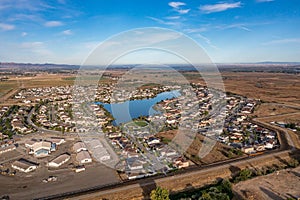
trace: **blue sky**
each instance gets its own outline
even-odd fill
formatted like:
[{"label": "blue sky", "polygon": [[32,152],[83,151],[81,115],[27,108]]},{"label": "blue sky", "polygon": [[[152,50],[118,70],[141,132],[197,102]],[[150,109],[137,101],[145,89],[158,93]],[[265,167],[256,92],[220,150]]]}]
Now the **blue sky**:
[{"label": "blue sky", "polygon": [[288,62],[300,62],[300,0],[226,0],[222,1],[204,0],[169,1],[165,0],[55,0],[44,1],[40,0],[0,0],[0,62],[64,63],[69,64],[81,64],[93,49],[100,43],[115,34],[135,28],[152,27],[159,27],[171,29],[181,32],[190,37],[201,45],[213,62],[221,63],[275,61]]}]

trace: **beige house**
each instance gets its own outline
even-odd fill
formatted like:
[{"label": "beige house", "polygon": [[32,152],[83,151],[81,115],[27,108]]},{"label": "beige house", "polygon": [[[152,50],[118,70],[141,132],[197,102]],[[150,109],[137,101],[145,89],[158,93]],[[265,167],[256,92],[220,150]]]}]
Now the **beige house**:
[{"label": "beige house", "polygon": [[50,162],[48,164],[49,167],[59,167],[70,160],[70,155],[67,154],[63,154],[59,156],[54,159]]},{"label": "beige house", "polygon": [[76,156],[76,160],[79,161],[77,162],[81,164],[90,163],[92,162],[92,159],[89,153],[87,152],[89,151],[80,151]]},{"label": "beige house", "polygon": [[11,166],[15,169],[20,171],[23,172],[27,173],[35,170],[38,166],[38,164],[32,162],[25,159],[20,159],[18,160],[13,162]]}]

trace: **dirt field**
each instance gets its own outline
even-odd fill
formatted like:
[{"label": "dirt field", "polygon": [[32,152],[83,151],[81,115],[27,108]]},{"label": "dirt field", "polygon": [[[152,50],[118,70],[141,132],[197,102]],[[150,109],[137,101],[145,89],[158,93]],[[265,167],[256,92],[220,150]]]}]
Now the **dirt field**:
[{"label": "dirt field", "polygon": [[[300,75],[293,74],[277,73],[250,72],[249,72],[222,72],[222,76],[226,91],[238,94],[252,98],[261,99],[268,102],[274,102],[287,103],[293,105],[300,105]],[[200,76],[194,72],[184,72],[187,79],[204,83]],[[211,82],[213,82],[215,78],[212,74],[206,75]]]},{"label": "dirt field", "polygon": [[299,112],[291,113],[283,114],[275,116],[269,116],[263,117],[262,116],[261,121],[268,122],[276,121],[278,122],[295,123],[299,124],[300,122],[300,112],[298,111]]},{"label": "dirt field", "polygon": [[258,199],[263,200],[267,200],[272,199],[277,200],[281,200],[289,198],[296,198],[294,199],[300,198],[300,166],[294,169],[282,170],[266,176],[256,178],[239,183],[233,186],[233,190],[243,199],[254,200]]},{"label": "dirt field", "polygon": [[293,113],[300,112],[300,110],[298,109],[292,108],[282,105],[276,104],[264,103],[260,105],[259,105],[256,107],[254,112],[253,115],[259,117],[273,116],[277,115],[288,114]]},{"label": "dirt field", "polygon": [[226,91],[228,91],[246,96],[250,98],[255,98],[270,102],[279,102],[291,104],[296,105],[300,105],[300,98],[299,100],[300,92],[300,75],[291,74],[275,73],[259,73],[255,72],[247,73],[242,73],[224,73],[222,74],[225,85]]},{"label": "dirt field", "polygon": [[10,76],[8,81],[4,81],[0,82],[0,100],[6,99],[10,96],[12,91],[14,90],[22,88],[41,87],[53,86],[68,85],[72,85],[75,81],[70,77],[74,76],[51,74],[44,73],[42,74],[38,74],[37,76],[29,77],[20,77]]},{"label": "dirt field", "polygon": [[[106,166],[100,164],[92,167],[87,167],[86,171],[79,173],[75,173],[74,171],[68,170],[45,171],[42,177],[40,176],[35,176],[34,173],[35,172],[26,174],[21,178],[17,176],[11,177],[0,175],[0,180],[1,184],[0,191],[0,196],[9,195],[11,199],[20,199],[24,200],[47,196],[65,192],[73,191],[100,185],[104,185],[119,182],[119,180],[115,170],[106,167]],[[43,183],[42,179],[50,176],[51,175],[57,176],[57,181],[53,182]]]}]

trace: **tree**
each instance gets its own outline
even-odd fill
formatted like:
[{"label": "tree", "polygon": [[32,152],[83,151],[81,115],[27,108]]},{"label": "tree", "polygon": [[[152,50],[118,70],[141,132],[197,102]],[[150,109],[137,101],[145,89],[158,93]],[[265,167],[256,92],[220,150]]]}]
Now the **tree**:
[{"label": "tree", "polygon": [[223,193],[216,187],[212,187],[206,191],[203,192],[201,198],[200,196],[199,200],[229,200],[230,198],[228,194],[224,193]]},{"label": "tree", "polygon": [[222,191],[228,194],[231,194],[232,192],[232,187],[231,182],[227,179],[223,179],[221,183],[221,185]]},{"label": "tree", "polygon": [[238,176],[235,178],[235,182],[244,181],[250,178],[251,178],[252,174],[252,171],[249,169],[244,169],[240,171]]},{"label": "tree", "polygon": [[160,188],[162,187],[157,187],[156,189],[151,191],[150,198],[152,200],[170,200],[169,197],[169,191],[166,189]]}]

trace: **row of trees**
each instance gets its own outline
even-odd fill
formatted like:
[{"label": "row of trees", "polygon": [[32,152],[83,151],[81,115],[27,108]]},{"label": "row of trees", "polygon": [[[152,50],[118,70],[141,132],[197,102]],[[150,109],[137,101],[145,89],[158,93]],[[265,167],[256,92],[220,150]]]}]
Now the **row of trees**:
[{"label": "row of trees", "polygon": [[[226,179],[224,179],[218,184],[208,188],[194,191],[191,193],[182,193],[178,195],[180,196],[174,196],[174,199],[198,200],[230,200],[233,196],[232,189],[232,185],[230,181]],[[169,190],[158,187],[156,189],[151,192],[150,197],[151,200],[170,200]]]}]

